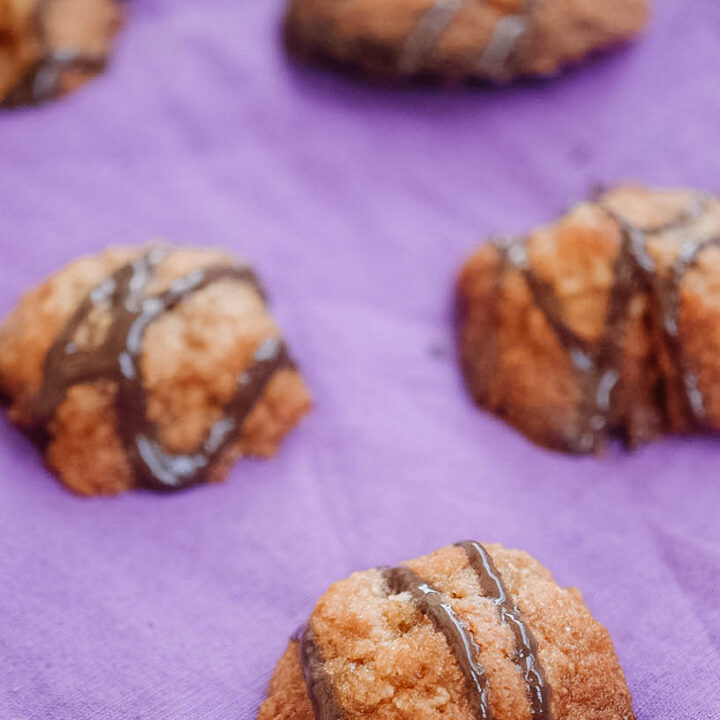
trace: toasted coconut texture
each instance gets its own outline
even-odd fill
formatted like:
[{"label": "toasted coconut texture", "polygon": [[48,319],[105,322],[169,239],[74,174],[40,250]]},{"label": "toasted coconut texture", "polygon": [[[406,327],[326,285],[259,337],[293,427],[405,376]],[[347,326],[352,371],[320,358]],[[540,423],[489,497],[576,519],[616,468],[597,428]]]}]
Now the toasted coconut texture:
[{"label": "toasted coconut texture", "polygon": [[451,81],[477,79],[505,82],[524,76],[549,76],[555,74],[565,65],[578,61],[590,53],[630,39],[645,27],[648,17],[648,0],[453,0],[290,0],[285,23],[285,36],[289,50],[298,56],[350,66],[377,79],[418,77]]},{"label": "toasted coconut texture", "polygon": [[81,494],[113,494],[140,485],[166,490],[223,478],[234,459],[247,454],[269,457],[275,452],[282,438],[309,408],[310,396],[266,308],[262,289],[250,268],[219,252],[158,246],[151,248],[116,248],[76,261],[25,295],[0,330],[0,389],[10,400],[9,418],[37,439],[49,464],[67,487]]},{"label": "toasted coconut texture", "polygon": [[356,573],[334,585],[320,598],[306,626],[291,641],[272,678],[267,698],[259,710],[258,720],[431,720],[435,718],[446,720],[633,720],[631,698],[608,632],[591,615],[578,590],[558,587],[549,571],[525,552],[506,549],[500,545],[465,541],[394,568],[382,568]]},{"label": "toasted coconut texture", "polygon": [[463,267],[457,287],[459,350],[467,385],[478,404],[503,417],[540,445],[573,453],[600,452],[611,434],[619,436],[633,447],[665,434],[716,430],[720,422],[720,202],[708,194],[686,190],[651,190],[627,185],[580,204],[554,224],[520,238],[500,238],[480,248]]},{"label": "toasted coconut texture", "polygon": [[0,108],[39,104],[70,92],[102,71],[106,66],[111,50],[113,39],[121,24],[123,15],[123,0],[0,0]]}]

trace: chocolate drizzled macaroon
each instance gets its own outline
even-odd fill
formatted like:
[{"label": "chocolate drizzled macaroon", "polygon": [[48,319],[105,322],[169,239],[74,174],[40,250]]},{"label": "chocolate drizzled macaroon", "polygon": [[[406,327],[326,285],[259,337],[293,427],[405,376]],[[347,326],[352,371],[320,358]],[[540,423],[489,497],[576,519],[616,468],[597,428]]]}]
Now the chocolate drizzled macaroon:
[{"label": "chocolate drizzled macaroon", "polygon": [[556,223],[523,237],[500,237],[479,249],[463,267],[458,286],[460,354],[467,384],[477,403],[505,418],[541,445],[573,453],[593,453],[602,449],[609,435],[619,435],[633,447],[665,433],[689,433],[720,428],[720,201],[705,193],[682,190],[650,190],[637,187],[622,187],[576,206]]},{"label": "chocolate drizzled macaroon", "polygon": [[39,442],[50,465],[70,489],[83,494],[111,494],[139,486],[171,491],[204,481],[222,480],[234,460],[246,454],[271,457],[283,437],[309,408],[310,396],[266,307],[264,293],[252,269],[219,252],[158,246],[144,249],[119,248],[76,261],[24,296],[0,331],[0,388],[10,400],[10,418]]},{"label": "chocolate drizzled macaroon", "polygon": [[122,0],[0,0],[0,107],[39,104],[71,91],[102,71],[107,63],[113,39],[120,26],[123,13]]},{"label": "chocolate drizzled macaroon", "polygon": [[342,0],[291,0],[285,22],[286,45],[294,55],[353,67],[374,78],[477,79],[505,82],[521,76],[547,76],[595,51],[629,39],[646,25],[648,13],[647,0],[603,0],[599,2],[584,0]]},{"label": "chocolate drizzled macaroon", "polygon": [[467,541],[393,568],[380,568],[354,574],[332,585],[316,606],[308,622],[291,641],[272,678],[267,698],[259,710],[258,720],[411,720],[441,718],[448,720],[633,720],[631,698],[607,631],[593,618],[576,589],[560,589],[547,569],[524,552]]}]

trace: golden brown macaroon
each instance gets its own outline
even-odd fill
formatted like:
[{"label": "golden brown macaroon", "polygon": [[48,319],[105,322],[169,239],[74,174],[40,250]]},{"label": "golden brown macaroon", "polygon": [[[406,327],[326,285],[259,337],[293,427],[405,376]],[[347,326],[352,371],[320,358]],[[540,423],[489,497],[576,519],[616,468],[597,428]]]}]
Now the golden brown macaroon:
[{"label": "golden brown macaroon", "polygon": [[234,460],[246,454],[270,457],[284,436],[310,407],[310,396],[265,305],[264,294],[252,270],[220,252],[157,246],[150,248],[112,248],[97,256],[79,259],[24,296],[0,331],[0,390],[10,399],[10,419],[38,440],[52,469],[69,488],[81,494],[113,494],[138,486],[169,490],[223,478]]},{"label": "golden brown macaroon", "polygon": [[469,541],[448,547],[394,568],[380,568],[358,573],[332,585],[317,604],[307,625],[296,634],[279,662],[257,720],[433,720],[633,720],[632,700],[608,633],[591,615],[578,590],[558,587],[549,571],[525,552]]},{"label": "golden brown macaroon", "polygon": [[646,26],[648,15],[648,0],[471,0],[290,0],[285,23],[286,44],[291,52],[302,57],[348,65],[374,78],[414,77],[449,80],[480,79],[502,82],[525,76],[551,76],[567,64],[578,61],[590,53],[630,39]]},{"label": "golden brown macaroon", "polygon": [[123,12],[123,0],[0,0],[0,108],[39,104],[69,92],[101,72],[105,68],[111,49],[113,39],[121,24]]},{"label": "golden brown macaroon", "polygon": [[463,267],[457,288],[459,349],[467,385],[478,404],[500,415],[541,445],[573,453],[592,453],[603,449],[609,435],[618,435],[633,447],[667,433],[715,430],[720,424],[720,202],[708,194],[684,190],[651,190],[638,187],[622,187],[578,205],[556,223],[519,238],[501,238],[480,248]]}]

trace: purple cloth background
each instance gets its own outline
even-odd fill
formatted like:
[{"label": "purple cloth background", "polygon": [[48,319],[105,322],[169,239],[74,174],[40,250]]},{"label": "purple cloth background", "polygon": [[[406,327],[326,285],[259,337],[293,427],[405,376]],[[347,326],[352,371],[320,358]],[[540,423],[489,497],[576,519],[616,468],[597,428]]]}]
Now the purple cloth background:
[{"label": "purple cloth background", "polygon": [[467,537],[523,547],[547,564],[561,583],[580,586],[591,609],[612,632],[641,720],[720,719],[720,439],[668,439],[629,455],[613,446],[605,459],[574,459],[540,450],[494,418],[475,409],[464,393],[453,356],[449,308],[455,270],[480,238],[496,231],[519,231],[549,219],[598,183],[622,180],[719,188],[720,6],[715,0],[657,0],[654,26],[634,47],[600,59],[555,81],[502,89],[392,91],[289,66],[277,41],[280,0],[137,0],[108,75],[66,100],[41,109],[0,115],[0,311],[8,312],[23,289],[78,255],[116,243],[141,243],[158,234],[179,243],[224,246],[254,261],[270,289],[275,309],[316,397],[316,407],[271,462],[246,461],[236,466],[228,483],[169,496],[135,493],[112,499],[78,499],[56,485],[29,443],[3,421],[0,431],[0,719],[223,720],[253,718],[287,638],[330,582],[358,569],[408,558]]}]

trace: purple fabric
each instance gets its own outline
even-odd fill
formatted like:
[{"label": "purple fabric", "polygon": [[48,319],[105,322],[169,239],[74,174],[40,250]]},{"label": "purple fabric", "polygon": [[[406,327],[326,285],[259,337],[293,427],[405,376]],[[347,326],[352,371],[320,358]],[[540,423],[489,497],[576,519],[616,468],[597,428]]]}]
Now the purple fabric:
[{"label": "purple fabric", "polygon": [[597,184],[625,179],[718,188],[720,3],[703,0],[658,0],[653,28],[634,47],[600,59],[555,81],[494,90],[389,90],[289,66],[277,41],[280,0],[138,0],[107,75],[52,107],[0,115],[0,311],[8,312],[24,289],[80,254],[161,235],[175,242],[226,247],[256,262],[316,399],[316,407],[271,462],[247,461],[236,466],[228,483],[167,496],[136,492],[112,499],[78,499],[55,483],[30,444],[4,421],[0,427],[0,715],[3,720],[221,720],[253,718],[286,640],[330,582],[355,570],[408,558],[467,537],[526,548],[552,569],[561,583],[580,586],[590,607],[612,632],[641,720],[715,720],[720,717],[720,499],[718,439],[668,439],[629,455],[614,446],[605,459],[575,459],[543,451],[468,402],[453,358],[449,307],[454,273],[479,238],[496,231],[520,231],[550,218]]}]

